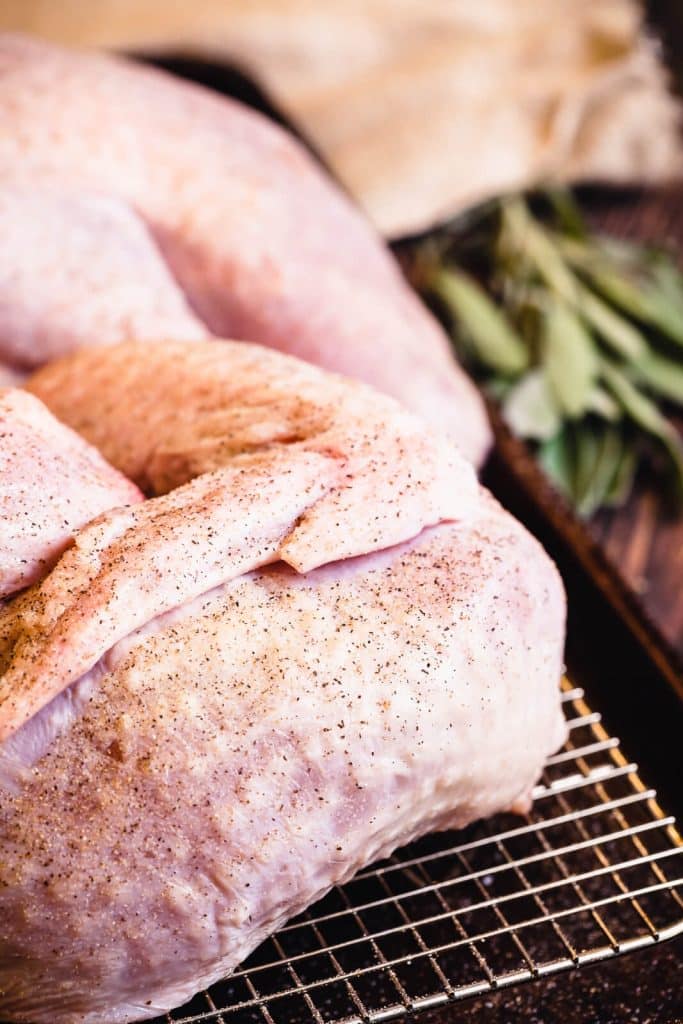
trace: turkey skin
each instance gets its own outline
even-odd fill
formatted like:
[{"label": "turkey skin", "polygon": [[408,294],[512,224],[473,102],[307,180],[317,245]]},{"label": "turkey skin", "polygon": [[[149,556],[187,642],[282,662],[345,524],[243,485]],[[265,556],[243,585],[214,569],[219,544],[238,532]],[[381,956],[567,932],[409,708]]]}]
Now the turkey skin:
[{"label": "turkey skin", "polygon": [[11,1024],[124,1024],[182,1004],[197,990],[230,972],[272,931],[361,867],[430,830],[459,826],[499,810],[526,807],[545,758],[565,737],[559,694],[565,613],[563,589],[555,568],[538,544],[487,494],[454,444],[386,395],[256,344],[194,340],[121,344],[76,352],[42,369],[29,383],[35,394],[151,496],[130,508],[112,508],[82,527],[48,575],[0,607],[0,1019]]},{"label": "turkey skin", "polygon": [[293,137],[247,107],[154,70],[105,56],[72,52],[26,37],[3,35],[0,44],[0,362],[28,370],[77,347],[135,338],[229,336],[273,346],[328,369],[362,380],[395,397],[433,426],[450,433],[473,464],[482,463],[492,440],[483,403],[471,381],[454,360],[444,332],[407,286],[390,254],[361,215]]},{"label": "turkey skin", "polygon": [[479,817],[526,803],[545,757],[562,742],[565,732],[558,694],[565,610],[562,587],[554,567],[533,538],[484,494],[477,515],[462,523],[432,527],[405,545],[301,574],[281,565],[241,577],[157,619],[115,645],[92,670],[0,745],[0,1020],[38,1024],[117,1024],[158,1015],[234,968],[264,937],[355,870],[429,830],[462,826]]},{"label": "turkey skin", "polygon": [[423,528],[444,521],[460,521],[477,513],[480,492],[473,469],[448,439],[431,433],[420,418],[361,383],[333,375],[289,356],[247,342],[129,343],[98,349],[84,349],[44,368],[30,383],[60,416],[93,441],[116,468],[140,481],[155,497],[134,508],[113,509],[82,528],[48,577],[0,611],[0,741],[8,736],[58,693],[88,671],[116,641],[146,622],[243,573],[280,560],[302,573],[329,563],[387,548],[415,537]]},{"label": "turkey skin", "polygon": [[106,509],[141,502],[142,495],[136,486],[106,462],[99,452],[53,416],[38,399],[19,388],[0,388],[0,599],[35,582],[47,573],[82,526]]}]

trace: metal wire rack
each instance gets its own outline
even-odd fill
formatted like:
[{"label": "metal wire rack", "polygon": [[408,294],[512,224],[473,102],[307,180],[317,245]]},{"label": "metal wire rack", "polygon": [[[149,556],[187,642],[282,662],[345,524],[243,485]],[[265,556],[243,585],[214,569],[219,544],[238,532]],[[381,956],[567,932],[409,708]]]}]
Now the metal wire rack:
[{"label": "metal wire rack", "polygon": [[562,751],[548,759],[542,780],[535,789],[533,810],[525,817],[502,815],[459,832],[430,836],[363,871],[271,937],[231,976],[157,1022],[231,1024],[294,1024],[298,1022],[372,1024],[645,946],[683,932],[683,843],[672,818],[664,815],[650,790],[583,700],[583,692],[566,684],[562,694],[571,736]]}]

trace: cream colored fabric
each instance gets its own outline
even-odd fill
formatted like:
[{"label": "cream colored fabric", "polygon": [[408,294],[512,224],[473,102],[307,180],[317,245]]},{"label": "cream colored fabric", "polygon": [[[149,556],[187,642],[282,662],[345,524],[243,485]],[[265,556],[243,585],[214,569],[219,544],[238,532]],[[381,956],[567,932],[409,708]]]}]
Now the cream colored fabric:
[{"label": "cream colored fabric", "polygon": [[645,34],[636,0],[195,0],[191,3],[148,0],[6,0],[0,6],[0,26],[43,34],[62,41],[137,51],[183,53],[232,62],[253,75],[313,142],[385,235],[396,236],[423,229],[480,199],[542,179],[656,182],[679,176],[682,166],[677,107],[670,96],[654,43]]}]

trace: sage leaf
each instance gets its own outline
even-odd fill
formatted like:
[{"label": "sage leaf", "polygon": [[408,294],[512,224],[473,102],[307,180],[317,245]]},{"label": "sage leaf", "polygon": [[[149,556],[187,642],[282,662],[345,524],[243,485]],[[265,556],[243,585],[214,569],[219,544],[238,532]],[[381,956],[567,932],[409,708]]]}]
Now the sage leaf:
[{"label": "sage leaf", "polygon": [[562,422],[560,412],[544,372],[539,367],[530,371],[511,388],[504,402],[503,409],[504,415],[510,427],[515,434],[523,438],[544,441],[554,436],[559,430]]},{"label": "sage leaf", "polygon": [[601,257],[595,246],[594,242],[586,238],[581,239],[556,233],[555,238],[556,245],[563,256],[573,268],[584,272],[594,265]]},{"label": "sage leaf", "polygon": [[648,288],[643,295],[643,301],[646,311],[642,319],[668,338],[679,345],[683,345],[683,312],[669,296],[656,285]]},{"label": "sage leaf", "polygon": [[566,497],[573,500],[575,470],[573,449],[568,434],[570,428],[566,427],[541,444],[538,450],[538,457],[541,467],[560,492]]},{"label": "sage leaf", "polygon": [[622,414],[621,407],[609,393],[603,389],[600,385],[596,384],[592,389],[588,399],[587,407],[587,411],[595,414],[601,418],[610,422],[615,422],[619,420]]},{"label": "sage leaf", "polygon": [[575,425],[571,432],[571,436],[574,448],[575,466],[573,497],[576,510],[580,511],[583,498],[588,488],[599,458],[600,447],[599,440],[596,434],[591,428],[584,425]]},{"label": "sage leaf", "polygon": [[683,276],[677,266],[667,257],[659,255],[652,263],[650,270],[653,282],[658,290],[669,302],[675,310],[677,315],[683,318]]},{"label": "sage leaf", "polygon": [[502,201],[502,221],[500,245],[503,255],[510,253],[512,264],[521,263],[534,269],[536,273],[556,295],[569,302],[576,301],[577,280],[562,256],[551,235],[532,218],[525,203],[517,196]]},{"label": "sage leaf", "polygon": [[431,278],[430,285],[446,304],[457,322],[466,334],[480,361],[496,372],[514,376],[523,371],[529,363],[526,345],[486,293],[473,279],[463,272],[450,268],[441,270]]},{"label": "sage leaf", "polygon": [[635,443],[630,444],[625,442],[622,447],[621,457],[609,489],[604,500],[605,507],[618,508],[624,505],[630,496],[633,487],[638,461],[638,453]]},{"label": "sage leaf", "polygon": [[579,418],[587,411],[597,372],[598,362],[593,341],[590,334],[582,322],[567,305],[561,302],[553,302],[545,312],[543,335],[543,362],[549,382],[561,411],[571,418]]},{"label": "sage leaf", "polygon": [[654,352],[648,352],[630,368],[631,376],[643,384],[650,390],[678,404],[683,406],[683,364],[671,360]]},{"label": "sage leaf", "polygon": [[580,287],[577,299],[577,308],[590,325],[617,354],[630,361],[635,361],[641,358],[647,350],[647,342],[640,331],[617,313],[601,299],[587,288]]},{"label": "sage leaf", "polygon": [[672,340],[683,345],[683,315],[667,294],[653,282],[631,280],[626,276],[604,268],[594,268],[589,272],[594,285],[606,298],[633,317],[655,328]]},{"label": "sage leaf", "polygon": [[648,307],[642,283],[628,275],[603,262],[588,259],[582,264],[594,287],[607,299],[614,305],[618,306],[632,317],[648,320]]},{"label": "sage leaf", "polygon": [[595,239],[595,252],[597,257],[601,257],[625,269],[636,270],[642,270],[646,260],[651,260],[653,250],[639,242],[608,235],[598,235]]},{"label": "sage leaf", "polygon": [[581,517],[588,518],[603,505],[619,467],[623,446],[622,434],[618,428],[610,425],[605,426],[596,431],[588,424],[582,424],[575,429],[577,450],[576,497],[576,510]]},{"label": "sage leaf", "polygon": [[650,268],[645,250],[638,246],[615,248],[616,243],[604,242],[600,248],[572,238],[559,240],[559,247],[570,263],[581,271],[592,287],[611,303],[633,318],[653,327],[674,341],[683,344],[683,277],[668,259],[659,256]]},{"label": "sage leaf", "polygon": [[622,406],[626,414],[639,426],[661,442],[669,455],[675,475],[674,480],[677,491],[683,496],[683,441],[675,428],[660,412],[656,404],[638,390],[621,370],[612,364],[604,361],[602,367],[602,375],[609,388]]}]

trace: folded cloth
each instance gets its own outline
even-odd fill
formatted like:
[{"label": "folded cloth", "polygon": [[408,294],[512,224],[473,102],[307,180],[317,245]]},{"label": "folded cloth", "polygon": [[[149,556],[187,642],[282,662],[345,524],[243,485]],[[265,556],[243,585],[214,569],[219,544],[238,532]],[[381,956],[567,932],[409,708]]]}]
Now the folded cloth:
[{"label": "folded cloth", "polygon": [[678,128],[679,107],[669,93],[655,42],[644,31],[642,11],[636,0],[404,0],[197,0],[192,4],[169,4],[164,0],[61,0],[5,0],[0,11],[0,27],[31,31],[65,41],[156,53],[174,52],[234,63],[258,80],[285,113],[313,143],[386,237],[396,237],[422,230],[489,196],[544,180],[655,183],[678,177],[683,166]]}]

